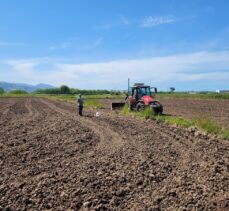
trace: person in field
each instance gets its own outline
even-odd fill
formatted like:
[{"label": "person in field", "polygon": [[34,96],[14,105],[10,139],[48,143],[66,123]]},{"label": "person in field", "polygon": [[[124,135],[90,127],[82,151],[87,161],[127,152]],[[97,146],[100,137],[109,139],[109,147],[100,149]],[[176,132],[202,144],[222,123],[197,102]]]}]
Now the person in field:
[{"label": "person in field", "polygon": [[78,111],[78,113],[81,117],[82,116],[84,101],[84,99],[83,99],[81,94],[80,93],[77,99]]}]

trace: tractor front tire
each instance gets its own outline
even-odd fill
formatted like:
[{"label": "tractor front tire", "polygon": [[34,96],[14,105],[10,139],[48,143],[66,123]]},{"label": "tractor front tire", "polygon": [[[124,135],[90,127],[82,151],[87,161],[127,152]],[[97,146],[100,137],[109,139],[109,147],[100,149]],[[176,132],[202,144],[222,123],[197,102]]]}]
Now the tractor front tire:
[{"label": "tractor front tire", "polygon": [[145,108],[145,105],[144,104],[140,102],[140,104],[139,102],[136,106],[136,110],[139,112],[143,112]]}]

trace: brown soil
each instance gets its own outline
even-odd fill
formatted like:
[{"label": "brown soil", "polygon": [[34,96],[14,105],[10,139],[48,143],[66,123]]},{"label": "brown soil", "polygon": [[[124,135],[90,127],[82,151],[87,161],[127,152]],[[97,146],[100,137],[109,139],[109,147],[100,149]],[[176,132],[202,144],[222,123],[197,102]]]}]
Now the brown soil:
[{"label": "brown soil", "polygon": [[[221,126],[229,129],[229,100],[225,100],[221,99],[220,100],[214,99],[204,99],[174,98],[166,98],[164,97],[158,100],[162,103],[164,110],[164,114],[176,116],[179,116],[187,118],[192,119],[204,118],[212,120],[217,123]],[[125,102],[125,100],[123,99],[101,99],[97,100],[97,101],[101,102],[104,106],[105,109],[111,109],[111,103],[114,102]]]},{"label": "brown soil", "polygon": [[216,122],[222,126],[226,128],[229,128],[229,100],[225,100],[205,99],[176,99],[163,98],[161,101],[164,107],[164,112],[167,114],[186,117],[187,118],[207,118],[212,120]]},{"label": "brown soil", "polygon": [[94,111],[85,111],[85,116],[81,117],[77,116],[74,105],[45,99],[31,98],[18,99],[0,99],[0,203],[1,209],[12,210],[152,210],[229,210],[229,142],[213,138],[154,121],[147,121],[123,116],[103,110],[100,117],[94,117]]}]

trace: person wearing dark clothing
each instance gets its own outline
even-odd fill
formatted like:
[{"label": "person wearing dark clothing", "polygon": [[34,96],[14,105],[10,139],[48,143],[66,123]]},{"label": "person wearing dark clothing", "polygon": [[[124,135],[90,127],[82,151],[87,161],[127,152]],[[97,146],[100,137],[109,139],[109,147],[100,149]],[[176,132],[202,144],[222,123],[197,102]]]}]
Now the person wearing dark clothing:
[{"label": "person wearing dark clothing", "polygon": [[82,116],[83,108],[84,101],[81,94],[80,94],[77,100],[78,108],[78,112],[80,116]]}]

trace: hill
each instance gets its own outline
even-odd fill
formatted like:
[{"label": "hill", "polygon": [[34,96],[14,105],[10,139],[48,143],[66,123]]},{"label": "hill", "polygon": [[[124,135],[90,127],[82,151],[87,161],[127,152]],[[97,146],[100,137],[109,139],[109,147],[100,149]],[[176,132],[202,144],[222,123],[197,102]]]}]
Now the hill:
[{"label": "hill", "polygon": [[32,92],[38,89],[44,89],[51,88],[55,88],[54,86],[47,84],[39,83],[41,84],[33,85],[22,83],[12,83],[4,82],[0,82],[0,87],[4,89],[6,91],[4,92],[9,92],[9,91],[17,89],[24,90],[28,92]]}]

